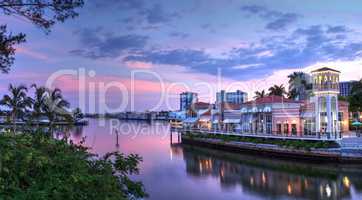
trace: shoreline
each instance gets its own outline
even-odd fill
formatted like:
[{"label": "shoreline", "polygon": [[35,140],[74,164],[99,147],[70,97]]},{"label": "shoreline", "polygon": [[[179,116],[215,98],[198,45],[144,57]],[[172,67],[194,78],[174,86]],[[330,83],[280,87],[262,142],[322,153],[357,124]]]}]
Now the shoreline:
[{"label": "shoreline", "polygon": [[231,141],[225,141],[218,139],[192,138],[183,134],[182,136],[182,143],[194,146],[200,146],[220,150],[237,153],[249,154],[279,158],[290,160],[301,160],[313,162],[324,163],[354,164],[362,164],[362,155],[355,155],[355,156],[343,154],[341,151],[332,151],[324,149],[316,150],[317,149],[309,150],[291,149],[273,145]]},{"label": "shoreline", "polygon": [[[79,126],[86,126],[90,123],[86,120],[82,120],[84,121],[72,122],[73,123],[65,122],[56,122],[52,125],[68,126],[70,125]],[[49,122],[17,122],[14,124],[19,125],[36,125],[45,126],[49,126]],[[13,126],[13,123],[4,122],[0,122],[0,126]]]}]

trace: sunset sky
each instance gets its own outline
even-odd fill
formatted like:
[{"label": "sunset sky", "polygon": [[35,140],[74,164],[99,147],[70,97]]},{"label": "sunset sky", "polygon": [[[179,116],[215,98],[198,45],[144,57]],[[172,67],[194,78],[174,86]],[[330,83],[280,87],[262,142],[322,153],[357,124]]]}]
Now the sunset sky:
[{"label": "sunset sky", "polygon": [[[127,89],[128,93],[132,94],[132,73],[136,71],[134,83],[134,108],[138,110],[178,108],[178,93],[187,90],[199,92],[202,100],[212,102],[215,98],[215,92],[220,89],[240,89],[249,93],[251,99],[255,90],[265,89],[272,85],[286,83],[286,76],[295,70],[308,72],[315,67],[328,65],[340,70],[342,80],[354,80],[362,78],[362,29],[362,1],[314,0],[297,1],[289,0],[277,0],[273,1],[261,0],[240,1],[234,0],[184,0],[180,1],[160,0],[89,0],[79,12],[80,16],[63,24],[57,24],[49,35],[21,18],[0,16],[0,24],[8,23],[8,29],[14,33],[23,32],[27,34],[27,42],[17,47],[16,61],[9,74],[0,74],[0,95],[5,94],[9,83],[26,84],[36,83],[43,86],[50,75],[61,70],[75,70],[84,69],[87,75],[85,87],[78,84],[78,77],[73,75],[60,76],[55,82],[55,86],[61,88],[74,107],[81,106],[86,111],[101,111],[99,105],[105,103],[109,107],[117,110],[126,98],[116,87],[112,87],[105,95],[105,99],[100,98],[102,84],[120,83]],[[85,93],[87,102],[83,105],[78,105],[79,91]],[[96,104],[95,108],[90,109],[92,101],[94,95]],[[173,95],[166,98],[159,102],[162,94]],[[89,83],[96,88],[93,93],[89,88]],[[126,110],[132,109],[131,103],[127,103]],[[126,101],[131,102],[133,98],[128,97]],[[165,84],[161,88],[160,79]]]}]

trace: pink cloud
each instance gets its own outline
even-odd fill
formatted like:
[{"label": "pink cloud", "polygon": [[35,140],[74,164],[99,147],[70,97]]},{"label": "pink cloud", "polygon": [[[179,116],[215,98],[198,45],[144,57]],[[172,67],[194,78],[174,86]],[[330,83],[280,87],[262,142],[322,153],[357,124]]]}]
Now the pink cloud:
[{"label": "pink cloud", "polygon": [[136,61],[129,61],[127,62],[126,63],[127,67],[133,69],[151,69],[153,66],[153,64],[151,63]]},{"label": "pink cloud", "polygon": [[22,47],[17,47],[16,50],[17,53],[25,55],[36,59],[41,60],[48,61],[49,59],[50,58],[46,55],[29,49]]},{"label": "pink cloud", "polygon": [[[132,91],[133,87],[136,94],[149,93],[153,93],[168,92],[173,94],[177,94],[185,89],[180,86],[176,85],[172,85],[172,83],[168,82],[163,82],[147,80],[142,80],[138,79],[132,80],[128,78],[113,76],[97,76],[93,78],[87,77],[85,87],[82,86],[82,84],[79,84],[79,80],[77,77],[69,75],[64,75],[57,78],[53,86],[61,89],[67,92],[87,91],[88,89],[88,85],[91,83],[95,84],[97,88],[102,84],[106,85],[115,82],[125,87],[128,91]],[[115,87],[109,90],[117,90],[117,88]]]}]

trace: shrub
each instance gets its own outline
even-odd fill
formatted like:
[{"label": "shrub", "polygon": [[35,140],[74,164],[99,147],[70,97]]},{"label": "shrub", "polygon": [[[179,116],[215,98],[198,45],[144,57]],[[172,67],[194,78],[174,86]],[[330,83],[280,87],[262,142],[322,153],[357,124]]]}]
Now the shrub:
[{"label": "shrub", "polygon": [[68,143],[65,141],[59,141],[45,136],[41,133],[32,134],[22,134],[18,135],[10,134],[0,134],[0,189],[1,199],[35,199],[42,200],[53,199],[57,200],[66,199],[74,200],[83,199],[102,200],[106,199],[113,200],[136,198],[147,196],[141,182],[134,182],[127,177],[129,175],[138,173],[138,165],[141,159],[138,155],[132,155],[126,156],[117,152],[107,154],[103,157],[99,158],[89,153],[87,148]]}]

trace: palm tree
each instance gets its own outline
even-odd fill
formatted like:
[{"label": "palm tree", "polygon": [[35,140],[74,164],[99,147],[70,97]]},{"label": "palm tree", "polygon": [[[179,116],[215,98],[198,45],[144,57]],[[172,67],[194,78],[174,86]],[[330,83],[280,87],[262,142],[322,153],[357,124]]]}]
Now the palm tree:
[{"label": "palm tree", "polygon": [[76,122],[84,118],[84,116],[80,108],[77,108],[73,111],[72,115],[74,122]]},{"label": "palm tree", "polygon": [[23,118],[26,113],[28,108],[31,108],[33,102],[31,98],[27,96],[27,87],[23,85],[21,85],[17,87],[11,84],[10,83],[9,88],[10,95],[4,95],[2,100],[0,101],[0,105],[2,105],[10,109],[9,114],[10,119],[13,124],[13,128],[14,134],[16,131],[16,122],[18,118]]},{"label": "palm tree", "polygon": [[294,100],[299,99],[299,95],[296,89],[292,89],[291,91],[290,89],[287,95],[289,99],[296,99]]},{"label": "palm tree", "polygon": [[35,89],[35,96],[33,104],[33,109],[32,116],[35,120],[36,119],[38,125],[39,125],[39,121],[41,116],[44,115],[44,108],[47,95],[47,89],[44,87],[39,87],[35,84],[34,83],[31,87]]},{"label": "palm tree", "polygon": [[54,124],[58,119],[62,117],[66,119],[69,119],[70,114],[67,110],[68,107],[69,109],[69,104],[63,97],[60,89],[56,88],[57,89],[51,90],[48,89],[46,95],[44,103],[44,113],[46,117],[47,117],[49,121],[50,133],[52,133],[52,129]]},{"label": "palm tree", "polygon": [[283,84],[279,86],[278,85],[274,85],[274,86],[269,88],[269,94],[267,95],[272,96],[280,96],[284,97],[285,93],[286,95],[287,93],[284,86],[283,85]]},{"label": "palm tree", "polygon": [[256,91],[255,94],[254,99],[257,99],[262,98],[266,96],[267,96],[265,90],[261,90],[263,91]]},{"label": "palm tree", "polygon": [[311,93],[312,86],[311,85],[309,82],[309,79],[307,74],[303,72],[294,72],[288,76],[289,80],[288,82],[289,84],[289,89],[288,87],[289,92],[288,97],[291,99],[303,100],[308,98]]}]

